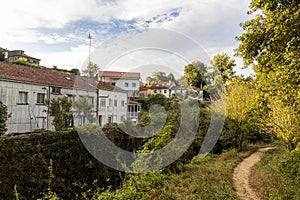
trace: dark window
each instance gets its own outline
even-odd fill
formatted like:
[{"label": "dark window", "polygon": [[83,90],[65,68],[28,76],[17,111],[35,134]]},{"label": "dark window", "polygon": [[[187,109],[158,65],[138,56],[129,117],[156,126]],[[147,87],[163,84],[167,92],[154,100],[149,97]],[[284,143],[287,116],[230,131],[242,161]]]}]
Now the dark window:
[{"label": "dark window", "polygon": [[19,94],[19,100],[18,104],[28,104],[28,92],[24,92],[20,91]]},{"label": "dark window", "polygon": [[57,87],[52,87],[52,94],[61,94],[61,88]]},{"label": "dark window", "polygon": [[45,94],[43,93],[37,93],[37,104],[45,104]]}]

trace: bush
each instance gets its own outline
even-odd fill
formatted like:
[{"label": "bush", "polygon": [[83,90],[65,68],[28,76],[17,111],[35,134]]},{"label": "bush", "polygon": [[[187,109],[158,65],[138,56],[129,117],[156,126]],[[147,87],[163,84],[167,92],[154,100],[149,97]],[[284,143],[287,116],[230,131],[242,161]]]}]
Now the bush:
[{"label": "bush", "polygon": [[282,162],[282,166],[285,170],[290,176],[300,178],[300,148],[297,148],[289,153]]},{"label": "bush", "polygon": [[6,134],[5,133],[7,130],[6,126],[6,122],[9,116],[7,110],[7,106],[0,101],[0,135]]}]

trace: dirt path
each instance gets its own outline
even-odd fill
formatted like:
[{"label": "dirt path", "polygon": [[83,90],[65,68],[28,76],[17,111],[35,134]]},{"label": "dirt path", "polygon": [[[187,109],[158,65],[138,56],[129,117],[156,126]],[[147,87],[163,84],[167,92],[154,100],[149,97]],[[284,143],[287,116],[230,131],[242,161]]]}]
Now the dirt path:
[{"label": "dirt path", "polygon": [[274,149],[274,147],[268,147],[266,148],[262,148],[245,159],[234,169],[233,178],[234,187],[237,191],[237,195],[243,200],[258,200],[260,199],[256,194],[251,188],[249,181],[250,176],[252,168],[255,164],[261,160],[261,157],[263,153],[269,150]]}]

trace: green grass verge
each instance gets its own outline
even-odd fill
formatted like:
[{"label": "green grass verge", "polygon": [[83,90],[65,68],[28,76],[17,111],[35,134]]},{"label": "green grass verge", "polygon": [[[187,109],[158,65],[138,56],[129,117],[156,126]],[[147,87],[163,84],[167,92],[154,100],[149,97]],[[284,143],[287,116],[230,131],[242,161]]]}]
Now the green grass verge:
[{"label": "green grass verge", "polygon": [[97,199],[104,199],[108,200],[117,199],[129,199],[156,200],[186,199],[193,200],[208,199],[212,200],[227,199],[239,199],[236,195],[232,183],[232,175],[234,167],[245,157],[251,154],[255,149],[251,149],[253,150],[239,154],[236,150],[230,150],[225,152],[220,155],[215,155],[209,154],[203,158],[196,156],[189,165],[186,165],[184,171],[178,174],[168,174],[161,172],[157,172],[143,175],[139,174],[134,175],[130,175],[128,179],[123,182],[123,186],[119,189],[115,191],[106,191],[96,196]]},{"label": "green grass verge", "polygon": [[280,200],[300,200],[300,177],[295,176],[290,174],[289,170],[283,167],[283,161],[287,158],[288,154],[287,149],[282,146],[277,146],[276,150],[271,150],[264,154],[261,161],[254,167],[250,181],[251,184],[263,200],[265,199]]}]

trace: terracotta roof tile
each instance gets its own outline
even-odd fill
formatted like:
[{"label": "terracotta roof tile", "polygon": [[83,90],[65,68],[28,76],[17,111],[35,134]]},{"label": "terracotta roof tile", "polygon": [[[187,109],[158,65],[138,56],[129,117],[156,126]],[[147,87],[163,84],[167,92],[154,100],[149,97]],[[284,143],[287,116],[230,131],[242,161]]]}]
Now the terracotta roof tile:
[{"label": "terracotta roof tile", "polygon": [[34,83],[44,85],[71,88],[78,88],[86,90],[95,90],[99,82],[92,79],[85,77],[76,76],[73,74],[67,74],[55,71],[51,69],[47,68],[42,69],[33,67],[26,66],[0,62],[0,79],[22,82],[27,83]]},{"label": "terracotta roof tile", "polygon": [[135,78],[140,79],[141,76],[139,72],[125,72],[109,71],[99,71],[99,76],[102,77],[106,77],[123,78]]},{"label": "terracotta roof tile", "polygon": [[128,92],[118,87],[113,85],[110,83],[105,82],[101,81],[99,81],[98,86],[97,85],[98,89],[108,90],[110,91],[114,91],[126,93]]}]

